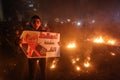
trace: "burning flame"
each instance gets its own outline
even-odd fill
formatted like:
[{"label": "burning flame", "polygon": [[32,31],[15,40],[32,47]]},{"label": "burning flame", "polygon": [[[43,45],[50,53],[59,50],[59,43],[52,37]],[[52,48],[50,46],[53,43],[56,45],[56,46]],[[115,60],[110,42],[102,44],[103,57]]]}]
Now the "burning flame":
[{"label": "burning flame", "polygon": [[107,43],[113,45],[115,44],[115,41],[113,40],[108,40]]},{"label": "burning flame", "polygon": [[116,54],[112,52],[110,54],[113,56],[117,55]]},{"label": "burning flame", "polygon": [[93,42],[98,43],[104,43],[104,41],[102,37],[100,35],[100,37],[93,40]]},{"label": "burning flame", "polygon": [[79,61],[79,58],[76,58],[76,61]]},{"label": "burning flame", "polygon": [[57,59],[54,59],[52,62],[51,67],[50,65],[50,69],[55,69],[57,65]]},{"label": "burning flame", "polygon": [[55,64],[52,64],[50,68],[53,69],[56,67]]},{"label": "burning flame", "polygon": [[72,60],[72,64],[75,64],[76,62],[73,58]]},{"label": "burning flame", "polygon": [[76,66],[76,70],[79,71],[82,69],[78,66]]},{"label": "burning flame", "polygon": [[90,67],[90,63],[89,62],[85,62],[84,65],[86,67]]},{"label": "burning flame", "polygon": [[67,46],[67,48],[75,48],[76,46],[76,44],[74,43],[69,43]]}]

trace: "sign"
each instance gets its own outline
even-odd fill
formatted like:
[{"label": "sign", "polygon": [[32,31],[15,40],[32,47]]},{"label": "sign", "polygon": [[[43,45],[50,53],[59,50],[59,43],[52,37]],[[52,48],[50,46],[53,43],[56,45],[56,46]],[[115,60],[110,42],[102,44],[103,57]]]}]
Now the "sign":
[{"label": "sign", "polygon": [[58,43],[60,42],[60,33],[45,32],[31,31],[23,31],[23,32],[20,38],[22,41],[20,44],[20,46],[27,57],[28,58],[40,58],[55,57],[60,57],[60,47]]}]

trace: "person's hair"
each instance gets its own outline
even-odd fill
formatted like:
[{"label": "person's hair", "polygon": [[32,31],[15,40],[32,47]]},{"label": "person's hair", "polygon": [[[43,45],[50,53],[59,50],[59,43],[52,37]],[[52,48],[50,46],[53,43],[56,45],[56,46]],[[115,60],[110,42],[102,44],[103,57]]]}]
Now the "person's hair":
[{"label": "person's hair", "polygon": [[39,19],[41,22],[41,18],[37,15],[33,15],[35,16],[32,16],[31,21],[35,19]]}]

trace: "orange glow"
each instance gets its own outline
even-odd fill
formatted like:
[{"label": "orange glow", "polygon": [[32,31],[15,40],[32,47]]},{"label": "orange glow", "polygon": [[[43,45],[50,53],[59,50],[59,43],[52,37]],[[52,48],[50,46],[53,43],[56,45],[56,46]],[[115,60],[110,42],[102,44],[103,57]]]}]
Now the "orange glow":
[{"label": "orange glow", "polygon": [[72,64],[75,64],[76,62],[73,58],[72,60]]},{"label": "orange glow", "polygon": [[76,58],[76,61],[79,61],[79,58]]},{"label": "orange glow", "polygon": [[102,37],[100,35],[100,37],[93,40],[93,42],[98,43],[104,43],[104,41]]},{"label": "orange glow", "polygon": [[85,62],[84,65],[86,67],[90,67],[90,63],[89,62]]},{"label": "orange glow", "polygon": [[53,69],[56,67],[55,64],[52,64],[50,68]]},{"label": "orange glow", "polygon": [[52,62],[51,67],[50,65],[50,69],[55,69],[57,65],[57,59],[54,59]]},{"label": "orange glow", "polygon": [[108,40],[107,43],[113,45],[115,44],[115,41],[113,40]]},{"label": "orange glow", "polygon": [[116,54],[112,52],[110,54],[113,56],[117,55]]},{"label": "orange glow", "polygon": [[76,70],[79,71],[81,70],[79,66],[76,66]]},{"label": "orange glow", "polygon": [[76,44],[74,43],[69,43],[67,46],[67,48],[75,48],[76,46]]},{"label": "orange glow", "polygon": [[87,57],[87,59],[89,62],[91,58],[89,57]]}]

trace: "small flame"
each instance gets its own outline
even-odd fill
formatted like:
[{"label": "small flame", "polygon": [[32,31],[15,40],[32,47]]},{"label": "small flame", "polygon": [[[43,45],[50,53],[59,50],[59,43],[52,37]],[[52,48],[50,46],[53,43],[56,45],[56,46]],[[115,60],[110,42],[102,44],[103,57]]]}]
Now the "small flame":
[{"label": "small flame", "polygon": [[103,43],[104,41],[102,37],[100,35],[100,37],[93,40],[93,42],[98,43]]},{"label": "small flame", "polygon": [[113,56],[117,55],[116,54],[112,52],[110,54]]},{"label": "small flame", "polygon": [[76,46],[76,44],[74,43],[69,43],[67,46],[67,48],[75,48]]},{"label": "small flame", "polygon": [[113,45],[115,44],[115,41],[113,40],[108,40],[108,42],[106,43]]},{"label": "small flame", "polygon": [[78,66],[76,66],[76,70],[79,71],[82,69]]},{"label": "small flame", "polygon": [[55,59],[52,61],[51,67],[50,65],[50,69],[55,69],[57,65],[57,61],[59,60]]},{"label": "small flame", "polygon": [[50,68],[53,69],[56,67],[55,64],[52,64]]},{"label": "small flame", "polygon": [[90,67],[90,63],[89,62],[85,62],[84,65],[86,67]]},{"label": "small flame", "polygon": [[79,61],[81,59],[77,58],[76,57],[76,61]]},{"label": "small flame", "polygon": [[72,64],[75,64],[76,62],[73,58],[72,60]]}]

